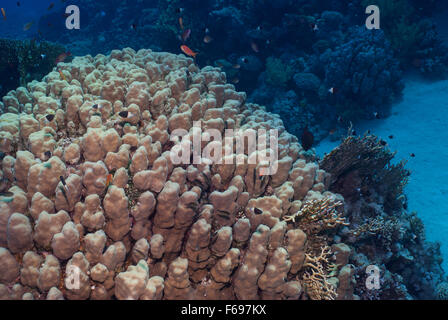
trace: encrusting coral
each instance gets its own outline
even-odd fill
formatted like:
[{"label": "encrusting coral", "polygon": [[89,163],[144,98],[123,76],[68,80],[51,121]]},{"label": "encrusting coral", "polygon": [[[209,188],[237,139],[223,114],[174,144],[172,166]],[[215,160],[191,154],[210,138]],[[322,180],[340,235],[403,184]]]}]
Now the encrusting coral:
[{"label": "encrusting coral", "polygon": [[[334,252],[343,252],[345,258],[335,257],[342,265],[332,268],[332,237],[326,235],[345,223],[341,209],[343,198],[328,191],[330,176],[307,158],[296,137],[286,132],[278,115],[267,113],[263,107],[245,102],[245,93],[237,92],[218,68],[208,67],[199,70],[192,59],[177,55],[129,48],[104,55],[77,57],[70,63],[61,63],[57,66],[64,76],[54,70],[40,82],[34,81],[8,94],[2,101],[6,109],[25,92],[30,98],[26,112],[0,115],[0,150],[6,154],[1,163],[3,180],[0,201],[0,299],[313,299],[335,299],[337,290],[349,293],[354,281],[344,270],[345,281],[337,279],[350,254],[340,242]],[[268,131],[259,135],[255,150],[247,146],[237,155],[230,146],[236,143],[235,135],[221,140],[211,137],[211,132],[223,135],[227,128],[247,132]],[[278,146],[278,159],[270,162],[279,169],[270,175],[262,174],[269,164],[261,160],[260,153],[272,154]],[[192,145],[200,148],[200,153],[188,149],[183,162],[177,163],[175,155],[183,147]],[[266,133],[272,129],[278,130],[278,140],[264,143],[274,133]],[[226,164],[213,161],[221,150]],[[175,132],[184,131],[182,140]],[[338,290],[338,282],[345,285]]]}]

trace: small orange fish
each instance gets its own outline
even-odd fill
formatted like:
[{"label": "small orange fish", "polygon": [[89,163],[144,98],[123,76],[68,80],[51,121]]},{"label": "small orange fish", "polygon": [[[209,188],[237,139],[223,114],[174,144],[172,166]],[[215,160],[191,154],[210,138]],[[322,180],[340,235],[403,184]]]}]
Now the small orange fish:
[{"label": "small orange fish", "polygon": [[106,181],[106,188],[108,188],[112,182],[113,176],[112,174],[108,174]]},{"label": "small orange fish", "polygon": [[61,53],[57,58],[56,57],[55,64],[61,63],[59,62],[64,62],[67,57],[72,55],[71,54],[70,52],[63,52],[65,53]]},{"label": "small orange fish", "polygon": [[3,8],[1,8],[1,10],[4,20],[6,20],[6,16],[5,9]]},{"label": "small orange fish", "polygon": [[65,76],[62,71],[63,70],[58,70],[60,76],[62,80],[68,81],[67,80]]},{"label": "small orange fish", "polygon": [[184,28],[183,22],[183,18],[181,16],[179,19],[179,24],[181,29],[183,30]]},{"label": "small orange fish", "polygon": [[34,23],[34,21],[30,22],[24,25],[23,30],[26,31],[30,29]]},{"label": "small orange fish", "polygon": [[182,46],[180,47],[183,53],[194,58],[195,58],[198,53],[191,50],[188,46],[184,45],[180,45]]},{"label": "small orange fish", "polygon": [[187,29],[182,33],[181,38],[183,42],[186,42],[187,41],[191,34],[191,29]]}]

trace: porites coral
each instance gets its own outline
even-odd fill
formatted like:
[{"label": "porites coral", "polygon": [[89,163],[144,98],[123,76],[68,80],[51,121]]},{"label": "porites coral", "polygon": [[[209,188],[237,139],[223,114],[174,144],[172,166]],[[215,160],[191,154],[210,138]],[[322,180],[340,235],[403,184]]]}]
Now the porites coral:
[{"label": "porites coral", "polygon": [[[71,63],[60,64],[59,69],[65,76],[53,71],[40,82],[29,83],[25,90],[32,99],[28,114],[10,115],[15,119],[4,133],[15,147],[0,145],[6,155],[1,164],[6,189],[11,193],[10,201],[0,197],[2,253],[10,259],[0,266],[7,269],[10,264],[27,272],[26,283],[13,275],[1,280],[4,286],[15,284],[22,286],[25,297],[49,298],[58,290],[67,299],[108,299],[112,298],[153,299],[235,299],[260,298],[281,299],[307,297],[301,286],[303,261],[307,244],[312,242],[300,228],[281,219],[300,210],[302,203],[327,197],[342,199],[328,191],[329,177],[316,163],[308,162],[297,139],[286,131],[279,117],[257,105],[246,103],[246,94],[235,90],[234,86],[226,83],[225,75],[218,68],[206,67],[200,70],[192,59],[173,54],[128,49],[112,51],[110,55],[76,57]],[[276,129],[278,134],[276,142],[263,146],[259,136],[255,151],[248,149],[238,155],[230,148],[236,140],[232,136],[230,145],[210,138],[207,132],[198,132],[193,122],[222,135],[225,129],[240,129],[244,132]],[[172,152],[177,148],[190,145],[198,134],[202,138],[200,163],[176,162]],[[263,150],[272,153],[278,146],[278,171],[267,175],[260,174],[265,164],[257,158]],[[49,136],[53,143],[36,154],[15,150],[29,150],[31,132]],[[204,153],[212,148],[217,152],[224,152],[227,163],[208,162]],[[80,288],[75,289],[66,284],[57,285],[74,270],[78,270]],[[53,183],[32,185],[14,178],[27,176]],[[19,215],[27,228],[15,228],[7,221]],[[169,137],[176,129],[185,133],[182,139]],[[53,217],[62,217],[64,221],[44,227]],[[13,244],[12,240],[20,238],[23,232],[25,243]],[[22,255],[35,258],[23,266]],[[44,117],[50,112],[57,114],[51,121]],[[13,298],[6,289],[0,298]],[[30,201],[33,217],[26,217]],[[37,233],[47,241],[38,241]],[[194,155],[187,151],[187,161]],[[17,90],[9,95],[17,98]]]}]

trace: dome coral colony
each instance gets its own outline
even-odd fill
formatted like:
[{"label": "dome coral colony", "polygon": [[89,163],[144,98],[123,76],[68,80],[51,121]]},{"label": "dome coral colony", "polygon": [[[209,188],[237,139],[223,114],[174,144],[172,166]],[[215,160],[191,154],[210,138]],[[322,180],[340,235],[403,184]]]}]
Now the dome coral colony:
[{"label": "dome coral colony", "polygon": [[[236,92],[219,69],[210,67],[199,70],[192,59],[178,55],[141,50],[137,52],[129,48],[104,55],[77,57],[70,63],[62,63],[41,82],[33,81],[3,97],[3,108],[8,111],[0,117],[0,148],[3,153],[0,210],[0,298],[5,299],[296,299],[353,299],[353,272],[348,262],[350,250],[344,243],[333,244],[332,231],[346,223],[342,216],[343,198],[328,191],[329,175],[311,161],[294,136],[286,132],[279,117],[257,105],[245,103],[246,93]],[[259,176],[260,164],[174,164],[170,156],[174,143],[170,141],[170,133],[175,129],[192,130],[193,121],[199,121],[204,128],[225,129],[278,129],[278,170],[273,176]],[[128,111],[128,117],[123,122],[123,111]]]}]

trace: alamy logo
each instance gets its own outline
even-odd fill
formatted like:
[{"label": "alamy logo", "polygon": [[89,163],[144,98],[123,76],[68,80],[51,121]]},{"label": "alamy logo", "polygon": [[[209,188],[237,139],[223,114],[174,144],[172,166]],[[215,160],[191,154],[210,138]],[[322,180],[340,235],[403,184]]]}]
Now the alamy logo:
[{"label": "alamy logo", "polygon": [[374,29],[380,29],[380,10],[378,6],[374,5],[369,5],[366,9],[365,13],[369,15],[366,20],[365,24],[367,29],[371,30]]},{"label": "alamy logo", "polygon": [[66,273],[65,284],[66,288],[70,290],[79,290],[80,288],[80,269],[76,266],[72,265],[68,265],[66,269]]},{"label": "alamy logo", "polygon": [[67,16],[66,21],[66,28],[70,30],[75,29],[79,30],[80,28],[80,11],[78,6],[74,5],[71,5],[67,7],[65,12]]},{"label": "alamy logo", "polygon": [[376,290],[380,289],[380,269],[375,265],[370,265],[366,267],[366,272],[368,276],[365,283],[366,287],[368,290],[372,290],[376,289]]},{"label": "alamy logo", "polygon": [[179,129],[174,129],[170,136],[170,140],[175,143],[170,152],[171,161],[175,164],[243,164],[245,163],[258,165],[260,176],[272,175],[276,173],[278,168],[278,131],[272,129],[268,131],[264,129],[255,130],[251,129],[245,130],[240,130],[226,129],[223,137],[221,131],[214,129],[207,129],[203,131],[201,127],[201,122],[195,121],[191,130]]}]

